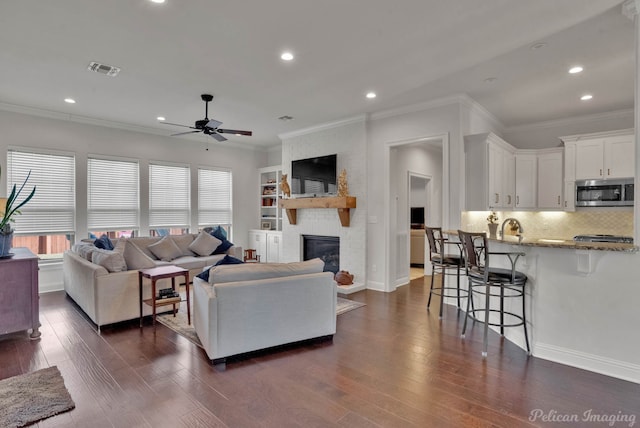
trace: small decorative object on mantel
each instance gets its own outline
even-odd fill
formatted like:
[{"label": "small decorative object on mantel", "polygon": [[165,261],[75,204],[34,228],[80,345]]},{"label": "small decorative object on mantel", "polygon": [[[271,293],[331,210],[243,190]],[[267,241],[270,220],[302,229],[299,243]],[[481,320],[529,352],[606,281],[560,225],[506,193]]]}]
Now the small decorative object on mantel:
[{"label": "small decorative object on mantel", "polygon": [[354,276],[347,271],[341,270],[335,274],[334,279],[339,285],[349,285],[353,284],[353,280]]},{"label": "small decorative object on mantel", "polygon": [[338,180],[338,188],[337,195],[340,197],[349,196],[349,193],[347,179],[347,173],[345,169],[343,169],[339,175]]},{"label": "small decorative object on mantel", "polygon": [[283,174],[281,178],[280,187],[281,190],[284,197],[289,198],[290,198],[290,189],[289,185],[287,181],[287,174]]},{"label": "small decorative object on mantel", "polygon": [[12,190],[8,198],[4,198],[0,199],[0,210],[2,210],[0,221],[0,258],[11,256],[10,250],[12,247],[13,233],[14,231],[10,223],[14,221],[14,216],[20,213],[19,209],[32,199],[37,188],[34,186],[29,195],[20,203],[19,198],[30,176],[31,170],[25,179],[19,189],[14,183]]},{"label": "small decorative object on mantel", "polygon": [[497,229],[498,225],[497,223],[499,219],[498,215],[495,211],[491,211],[490,215],[487,217],[489,232],[489,237],[492,238],[496,238]]}]

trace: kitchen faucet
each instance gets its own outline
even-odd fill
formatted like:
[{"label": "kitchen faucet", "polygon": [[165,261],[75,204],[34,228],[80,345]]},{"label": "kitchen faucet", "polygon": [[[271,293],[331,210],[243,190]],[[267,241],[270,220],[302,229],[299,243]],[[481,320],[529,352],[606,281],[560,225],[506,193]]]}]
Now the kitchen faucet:
[{"label": "kitchen faucet", "polygon": [[504,229],[506,224],[509,223],[510,227],[511,227],[515,224],[517,224],[518,228],[518,232],[520,236],[521,236],[524,230],[520,222],[515,218],[506,218],[503,222],[501,226],[501,238],[504,239]]}]

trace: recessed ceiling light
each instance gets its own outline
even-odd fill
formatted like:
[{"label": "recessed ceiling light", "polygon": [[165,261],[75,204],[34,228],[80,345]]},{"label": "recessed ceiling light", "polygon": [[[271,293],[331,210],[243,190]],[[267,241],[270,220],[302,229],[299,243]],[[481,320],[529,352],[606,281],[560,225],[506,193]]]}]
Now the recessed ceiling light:
[{"label": "recessed ceiling light", "polygon": [[295,119],[291,116],[287,115],[284,115],[280,117],[277,119],[284,121],[289,121]]},{"label": "recessed ceiling light", "polygon": [[366,98],[371,99],[373,99],[377,97],[377,94],[374,92],[369,92],[366,94]]},{"label": "recessed ceiling light", "polygon": [[483,82],[488,83],[492,83],[496,81],[498,79],[495,77],[489,77],[483,80],[485,81]]},{"label": "recessed ceiling light", "polygon": [[286,61],[290,61],[294,59],[294,55],[290,52],[283,52],[280,57],[281,57],[282,60]]},{"label": "recessed ceiling light", "polygon": [[582,98],[579,98],[583,101],[591,100],[593,97],[594,96],[590,94],[586,94],[580,97]]},{"label": "recessed ceiling light", "polygon": [[530,46],[530,49],[535,50],[537,50],[543,48],[547,46],[547,44],[543,42],[539,42],[541,43],[536,43]]},{"label": "recessed ceiling light", "polygon": [[165,2],[165,0],[149,0],[154,3],[161,4]]},{"label": "recessed ceiling light", "polygon": [[567,71],[571,74],[575,74],[579,73],[583,71],[583,67],[579,66],[575,66],[571,68]]},{"label": "recessed ceiling light", "polygon": [[71,104],[75,104],[77,102],[74,99],[70,98],[66,98],[63,100],[67,103]]},{"label": "recessed ceiling light", "polygon": [[157,119],[159,121],[165,121],[166,119],[166,118],[162,116],[158,116]]}]

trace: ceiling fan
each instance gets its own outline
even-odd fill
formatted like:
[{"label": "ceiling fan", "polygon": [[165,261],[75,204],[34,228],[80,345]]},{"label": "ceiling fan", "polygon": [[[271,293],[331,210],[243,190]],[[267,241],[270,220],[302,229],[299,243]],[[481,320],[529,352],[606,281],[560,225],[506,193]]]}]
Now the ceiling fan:
[{"label": "ceiling fan", "polygon": [[189,128],[193,131],[190,131],[173,134],[170,136],[176,136],[202,132],[207,135],[211,135],[215,139],[220,142],[228,140],[225,137],[219,134],[234,134],[240,136],[251,136],[253,132],[249,131],[218,128],[223,122],[208,118],[208,103],[213,100],[213,95],[207,94],[202,94],[201,98],[205,103],[205,115],[204,119],[195,121],[195,126],[190,126],[165,122],[160,122],[164,124]]}]

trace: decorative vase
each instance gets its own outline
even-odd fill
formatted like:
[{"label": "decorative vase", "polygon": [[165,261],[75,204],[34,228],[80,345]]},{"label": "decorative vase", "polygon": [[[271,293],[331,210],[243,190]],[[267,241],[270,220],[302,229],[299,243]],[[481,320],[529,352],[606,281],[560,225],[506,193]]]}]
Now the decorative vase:
[{"label": "decorative vase", "polygon": [[497,230],[498,224],[496,223],[490,223],[488,224],[489,232],[489,237],[491,238],[495,238],[497,237],[496,232],[497,234]]},{"label": "decorative vase", "polygon": [[347,271],[342,270],[338,272],[337,272],[334,277],[335,281],[340,285],[349,285],[353,284],[353,280],[354,276]]},{"label": "decorative vase", "polygon": [[5,257],[10,254],[10,251],[12,247],[13,235],[13,231],[7,234],[5,233],[0,233],[0,257]]}]

